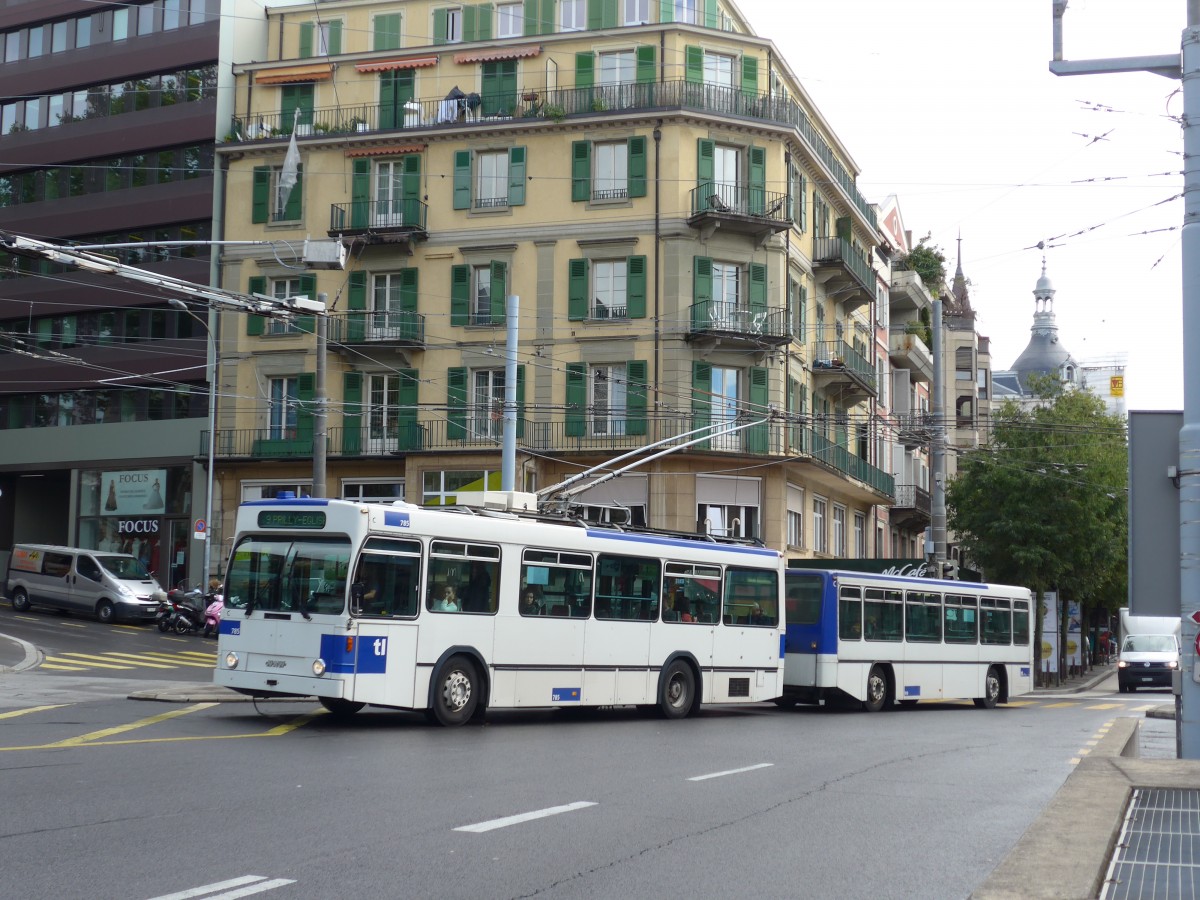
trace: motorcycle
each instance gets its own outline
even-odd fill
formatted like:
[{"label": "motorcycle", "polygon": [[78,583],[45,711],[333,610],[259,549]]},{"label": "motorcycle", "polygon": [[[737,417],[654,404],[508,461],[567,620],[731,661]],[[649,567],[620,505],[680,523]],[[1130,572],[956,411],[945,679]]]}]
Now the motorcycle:
[{"label": "motorcycle", "polygon": [[160,601],[160,607],[156,616],[156,624],[162,633],[174,632],[181,635],[200,630],[204,621],[203,616],[204,595],[199,587],[186,587],[182,582],[168,593],[165,601]]},{"label": "motorcycle", "polygon": [[205,611],[205,620],[203,636],[217,638],[219,631],[223,608],[223,596],[219,594],[209,594],[210,602]]}]

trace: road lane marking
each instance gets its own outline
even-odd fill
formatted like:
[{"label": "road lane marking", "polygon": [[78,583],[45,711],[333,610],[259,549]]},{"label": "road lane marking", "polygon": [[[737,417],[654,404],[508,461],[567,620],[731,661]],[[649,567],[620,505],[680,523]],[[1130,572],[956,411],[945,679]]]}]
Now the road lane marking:
[{"label": "road lane marking", "polygon": [[1062,702],[1046,704],[1045,708],[1049,709],[1058,708],[1071,708],[1079,705],[1079,701],[1066,701]]},{"label": "road lane marking", "polygon": [[102,661],[103,657],[91,657],[81,654],[64,654],[63,656],[45,657],[46,661],[55,664],[90,667],[129,671],[135,667],[128,665],[117,665],[108,663],[91,661],[94,659]]},{"label": "road lane marking", "polygon": [[761,763],[755,765],[698,776],[693,777],[686,779],[689,781],[700,781],[761,769],[774,766],[770,763]]},{"label": "road lane marking", "polygon": [[[209,900],[232,900],[236,898],[248,896],[294,883],[294,880],[284,879],[267,880],[265,876],[250,875],[153,898],[150,900],[190,900],[194,898],[205,897]],[[225,893],[213,894],[212,891],[225,891]]]},{"label": "road lane marking", "polygon": [[1124,708],[1123,703],[1104,703],[1102,704],[1091,705],[1085,708],[1087,709],[1092,710],[1100,710]]},{"label": "road lane marking", "polygon": [[599,805],[595,802],[579,801],[573,803],[515,815],[466,826],[462,826],[452,829],[456,831],[475,833],[482,833],[509,826]]},{"label": "road lane marking", "polygon": [[63,627],[72,627],[84,629],[90,627],[86,624],[67,622],[60,622],[56,623]]},{"label": "road lane marking", "polygon": [[215,702],[195,704],[181,709],[173,710],[130,723],[70,738],[51,744],[52,747],[62,747],[75,746],[88,743],[98,739],[108,737],[151,725],[216,706]]},{"label": "road lane marking", "polygon": [[104,656],[118,662],[130,661],[139,666],[161,669],[174,669],[178,667],[168,664],[161,660],[156,660],[152,661],[146,657],[130,653],[106,652]]},{"label": "road lane marking", "polygon": [[[166,737],[137,738],[114,740],[90,740],[80,743],[61,742],[39,745],[0,746],[0,752],[58,749],[68,746],[72,748],[121,746],[125,745],[229,740],[238,739],[273,737],[284,735],[301,727],[313,719],[328,713],[322,709],[298,717],[288,722],[262,732],[231,734],[189,735]],[[177,712],[160,718],[168,718],[184,714]],[[218,705],[214,703],[199,704],[204,707]],[[139,722],[126,728],[138,727]],[[96,734],[82,736],[93,738]]]},{"label": "road lane marking", "polygon": [[65,707],[68,704],[58,704],[56,705],[50,705],[40,706],[0,713],[0,719],[14,718],[22,715]]},{"label": "road lane marking", "polygon": [[143,657],[157,661],[168,661],[174,665],[181,666],[213,669],[216,663],[215,659],[205,661],[181,654],[172,654],[160,652],[147,652]]},{"label": "road lane marking", "polygon": [[37,668],[59,671],[79,672],[87,670],[86,667],[80,666],[57,665],[50,663],[44,663]]}]

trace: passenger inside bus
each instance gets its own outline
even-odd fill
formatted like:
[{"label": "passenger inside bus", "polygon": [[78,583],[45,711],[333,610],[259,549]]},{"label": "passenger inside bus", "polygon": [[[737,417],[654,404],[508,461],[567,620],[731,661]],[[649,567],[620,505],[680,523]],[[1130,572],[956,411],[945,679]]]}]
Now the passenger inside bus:
[{"label": "passenger inside bus", "polygon": [[536,592],[532,589],[527,589],[523,595],[520,611],[522,615],[529,616],[544,615],[545,611],[541,603],[539,603]]},{"label": "passenger inside bus", "polygon": [[433,604],[432,608],[434,611],[449,612],[457,612],[461,611],[462,607],[457,596],[457,591],[454,585],[448,584],[443,587],[443,596]]}]

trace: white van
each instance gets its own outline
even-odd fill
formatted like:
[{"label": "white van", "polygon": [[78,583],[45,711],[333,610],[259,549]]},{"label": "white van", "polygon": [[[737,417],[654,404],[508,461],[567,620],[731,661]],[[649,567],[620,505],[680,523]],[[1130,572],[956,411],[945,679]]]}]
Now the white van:
[{"label": "white van", "polygon": [[1181,664],[1180,649],[1181,617],[1132,616],[1127,608],[1120,608],[1122,638],[1117,665],[1119,690],[1123,692],[1134,692],[1140,687],[1172,687],[1173,677]]},{"label": "white van", "polygon": [[24,611],[36,606],[89,614],[106,623],[121,619],[146,621],[155,619],[159,604],[166,596],[152,576],[135,556],[131,555],[49,545],[18,544],[13,547],[7,571],[6,589],[14,611]]}]

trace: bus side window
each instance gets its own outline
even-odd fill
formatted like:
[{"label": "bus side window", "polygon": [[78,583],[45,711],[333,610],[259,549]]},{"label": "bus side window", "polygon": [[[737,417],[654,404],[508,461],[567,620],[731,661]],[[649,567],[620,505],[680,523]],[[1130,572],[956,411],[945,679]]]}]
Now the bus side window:
[{"label": "bus side window", "polygon": [[843,588],[839,597],[839,638],[843,640],[862,640],[862,609],[861,590],[857,588]]}]

